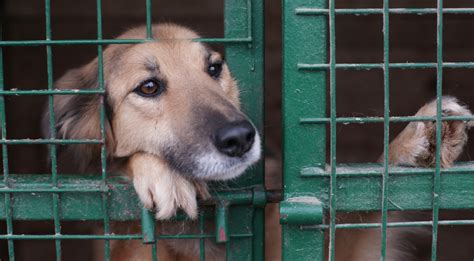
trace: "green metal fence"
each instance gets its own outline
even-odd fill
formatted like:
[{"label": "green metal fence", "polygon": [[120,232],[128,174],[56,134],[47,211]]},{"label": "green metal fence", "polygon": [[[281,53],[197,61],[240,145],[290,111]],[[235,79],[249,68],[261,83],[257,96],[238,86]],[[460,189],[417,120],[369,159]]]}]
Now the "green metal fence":
[{"label": "green metal fence", "polygon": [[[19,240],[51,240],[55,242],[56,260],[61,260],[62,252],[61,245],[64,240],[103,240],[105,247],[104,260],[110,260],[110,240],[140,240],[153,245],[153,257],[157,255],[157,240],[188,238],[201,239],[201,260],[205,260],[204,247],[204,238],[214,238],[221,244],[225,244],[227,260],[263,260],[263,210],[266,200],[266,193],[263,187],[263,168],[261,164],[251,170],[244,176],[226,187],[215,187],[216,193],[211,201],[202,203],[212,205],[204,209],[200,215],[201,232],[197,234],[181,235],[155,235],[153,215],[142,209],[130,183],[122,177],[111,176],[107,169],[104,123],[105,108],[101,105],[100,114],[101,139],[87,140],[62,139],[55,136],[53,104],[53,95],[99,95],[102,100],[104,96],[103,59],[102,55],[105,44],[128,44],[154,41],[152,34],[152,11],[151,0],[146,0],[147,39],[104,39],[102,35],[102,5],[101,0],[96,1],[97,27],[97,38],[92,40],[69,40],[55,39],[51,29],[51,0],[45,0],[45,28],[46,34],[43,40],[28,40],[22,41],[0,40],[0,102],[1,142],[3,157],[3,177],[0,183],[0,218],[6,221],[6,234],[0,234],[0,239],[8,242],[8,258],[14,261],[16,252],[15,243]],[[263,116],[263,2],[259,0],[226,0],[224,10],[225,37],[194,39],[203,42],[225,44],[226,59],[234,75],[239,82],[244,110],[262,132]],[[53,83],[53,46],[57,45],[97,45],[99,88],[91,90],[55,90]],[[43,139],[9,139],[6,117],[9,115],[5,108],[5,96],[42,95],[48,97],[49,118],[51,138]],[[14,89],[18,86],[4,86],[4,74],[3,49],[12,46],[41,46],[46,49],[48,85],[39,90]],[[78,175],[63,175],[57,171],[57,150],[59,146],[70,144],[87,144],[101,144],[102,173],[88,176]],[[45,144],[50,145],[51,173],[26,175],[10,173],[8,157],[9,147],[22,144]],[[86,221],[89,220],[102,221],[104,234],[66,234],[61,231],[61,221]],[[54,220],[54,234],[16,234],[13,221],[28,221],[31,220]],[[119,221],[142,220],[142,234],[111,234],[110,221]],[[223,227],[228,234],[225,238],[220,238],[218,233],[204,233],[204,218],[215,219],[216,227]]]},{"label": "green metal fence", "polygon": [[[432,227],[431,260],[437,260],[438,227],[442,225],[473,225],[473,220],[444,221],[439,218],[440,209],[474,209],[473,176],[474,164],[470,162],[460,163],[449,169],[440,169],[441,120],[472,120],[472,117],[443,117],[441,105],[443,68],[474,68],[474,62],[447,62],[443,60],[443,14],[474,14],[474,8],[443,8],[443,0],[437,0],[437,8],[390,8],[388,0],[383,0],[383,8],[345,9],[335,9],[335,0],[283,0],[283,59],[284,199],[280,208],[283,227],[283,260],[323,260],[326,256],[330,261],[335,259],[335,230],[359,228],[363,229],[378,228],[381,232],[381,248],[379,253],[384,261],[387,250],[387,227]],[[389,17],[408,14],[425,15],[434,13],[437,17],[437,57],[435,62],[417,63],[389,63]],[[390,115],[389,92],[389,78],[391,68],[401,68],[411,70],[430,68],[436,69],[437,117],[399,117]],[[336,37],[337,17],[344,15],[369,15],[379,14],[383,20],[383,62],[368,64],[336,63]],[[383,117],[336,117],[336,75],[339,70],[383,70],[384,108]],[[436,166],[432,169],[408,168],[389,166],[388,160],[389,134],[391,122],[436,121]],[[336,129],[341,124],[382,123],[384,131],[383,145],[383,164],[338,164],[336,157]],[[335,220],[338,211],[354,212],[359,211],[379,211],[382,217],[379,223],[340,224]],[[406,222],[388,222],[386,213],[390,210],[432,210],[432,221]],[[326,138],[329,139],[329,159],[326,159]],[[325,101],[328,87],[330,100]],[[327,117],[326,102],[330,109]],[[325,232],[329,238],[325,242]],[[329,133],[325,132],[329,125]]]}]

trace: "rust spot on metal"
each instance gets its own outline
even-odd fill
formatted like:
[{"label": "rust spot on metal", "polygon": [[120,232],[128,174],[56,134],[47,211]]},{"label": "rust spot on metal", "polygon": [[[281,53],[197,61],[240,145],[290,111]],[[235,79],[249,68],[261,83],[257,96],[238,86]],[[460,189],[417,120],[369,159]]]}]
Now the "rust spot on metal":
[{"label": "rust spot on metal", "polygon": [[225,232],[224,228],[220,228],[219,231],[219,240],[224,241],[228,240],[227,239],[227,236]]}]

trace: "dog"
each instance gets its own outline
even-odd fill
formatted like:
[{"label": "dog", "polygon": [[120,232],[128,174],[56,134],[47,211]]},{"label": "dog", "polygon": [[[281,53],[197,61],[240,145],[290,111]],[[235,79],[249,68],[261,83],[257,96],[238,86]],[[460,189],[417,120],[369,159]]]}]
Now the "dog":
[{"label": "dog", "polygon": [[[436,131],[436,121],[430,121],[410,122],[405,128],[389,145],[389,164],[393,166],[426,167],[435,167]],[[420,227],[416,228],[387,228],[386,260],[431,260],[431,227]],[[336,260],[353,261],[380,260],[381,245],[381,229],[341,229],[336,231]],[[441,226],[438,241],[438,260],[472,260],[474,252],[470,246],[474,239],[474,233],[473,228],[463,227],[450,228]],[[467,130],[474,125],[472,121],[442,121],[442,139],[440,153],[440,164],[442,168],[449,168],[460,156],[468,140]],[[338,223],[381,223],[381,213],[376,213],[339,213],[337,217]],[[447,96],[442,98],[442,116],[472,116],[471,112],[455,98]],[[388,214],[388,222],[426,220],[431,220],[431,212],[415,211],[403,212],[391,210]],[[472,213],[464,211],[440,211],[440,219],[474,218]],[[421,108],[414,116],[436,116],[437,101],[432,101]],[[383,154],[378,161],[383,163]],[[461,240],[452,240],[457,238],[464,238]]]},{"label": "dog", "polygon": [[[175,24],[157,24],[152,26],[154,38],[159,40],[136,44],[119,44],[107,46],[103,53],[103,81],[105,92],[102,101],[99,95],[55,95],[54,100],[54,113],[56,137],[64,139],[101,139],[99,112],[103,101],[105,108],[105,131],[108,171],[122,173],[130,178],[141,201],[145,207],[156,211],[156,219],[163,220],[172,218],[180,208],[192,219],[196,219],[198,212],[197,196],[205,199],[209,194],[206,182],[216,180],[226,180],[238,177],[248,168],[259,160],[261,152],[260,138],[258,132],[246,115],[240,110],[239,91],[238,86],[221,55],[202,43],[190,40],[200,37],[196,32]],[[66,146],[60,150],[59,162],[63,162],[75,172],[101,172],[100,145],[82,144]],[[98,57],[80,68],[70,70],[55,83],[55,89],[97,89],[99,85]],[[112,242],[112,260],[147,260],[151,254],[150,247],[138,242]],[[187,259],[200,255],[197,240],[182,240],[170,244],[168,252],[159,250],[160,260]],[[142,26],[127,31],[116,39],[146,39],[146,28]],[[162,225],[160,229],[182,233],[181,226],[186,226],[188,231],[193,229],[193,225],[169,222]],[[222,256],[207,249],[215,248],[211,242],[206,242],[206,258]],[[138,231],[138,224],[132,223],[129,227],[119,226],[118,230]],[[47,111],[43,120],[44,129],[49,131],[49,116]]]}]

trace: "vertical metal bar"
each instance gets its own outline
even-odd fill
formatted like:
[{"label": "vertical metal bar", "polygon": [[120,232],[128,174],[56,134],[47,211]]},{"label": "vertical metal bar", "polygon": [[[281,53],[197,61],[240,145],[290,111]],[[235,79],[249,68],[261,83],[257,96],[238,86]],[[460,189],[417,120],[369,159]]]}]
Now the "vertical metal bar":
[{"label": "vertical metal bar", "polygon": [[[200,235],[203,236],[205,233],[205,210],[203,210],[199,217]],[[200,241],[200,261],[205,261],[205,238],[201,236]]]},{"label": "vertical metal bar", "polygon": [[143,243],[146,244],[155,243],[156,241],[156,229],[155,224],[156,226],[156,221],[153,213],[147,209],[143,207],[142,209],[141,218],[141,225],[142,231]]},{"label": "vertical metal bar", "polygon": [[[302,179],[300,174],[302,166],[315,166],[320,172],[325,172],[326,161],[326,136],[326,124],[316,124],[309,126],[301,126],[299,119],[303,117],[328,117],[326,112],[327,76],[327,71],[315,71],[310,73],[298,69],[298,63],[328,63],[328,20],[326,16],[302,16],[295,13],[296,9],[303,6],[310,6],[314,8],[328,9],[328,0],[283,0],[283,7],[283,76],[282,94],[283,156],[283,164],[284,200],[301,195],[307,195],[308,191],[327,191],[327,184],[319,179]],[[282,225],[282,232],[283,246],[298,246],[297,248],[291,247],[282,247],[282,257],[283,261],[294,260],[323,260],[328,251],[325,247],[326,238],[324,230],[306,230],[297,225]],[[305,153],[300,153],[303,146]]]},{"label": "vertical metal bar", "polygon": [[[5,207],[5,212],[7,231],[7,235],[13,235],[13,229],[12,212],[11,205],[12,197],[10,193],[4,193]],[[3,181],[7,188],[10,186],[9,175],[8,149],[6,144],[2,144],[2,152],[3,174]],[[5,102],[4,95],[0,95],[0,108],[1,128],[1,132],[2,140],[7,140],[6,119]],[[3,49],[4,48],[0,47],[0,91],[4,91],[4,80],[3,57]],[[7,243],[8,247],[8,251],[9,261],[15,261],[14,246],[14,242],[12,239],[8,239]],[[3,8],[2,8],[1,13],[0,20],[0,42],[3,38]],[[4,3],[1,3],[1,7],[4,7]]]},{"label": "vertical metal bar", "polygon": [[[99,115],[100,119],[100,135],[103,142],[101,145],[101,175],[102,181],[104,186],[107,186],[107,174],[106,170],[107,166],[106,138],[105,129],[105,99],[104,94],[101,94],[100,99],[100,110]],[[103,67],[103,48],[102,44],[98,44],[98,86],[100,90],[105,90],[104,82]],[[105,236],[109,235],[110,231],[109,219],[108,212],[108,196],[107,192],[102,194],[103,219],[104,223],[104,234]],[[102,40],[102,4],[101,0],[96,0],[97,18],[97,40]],[[110,260],[110,242],[107,237],[104,241],[105,246],[104,248],[105,260]]]},{"label": "vertical metal bar", "polygon": [[442,118],[442,88],[443,70],[442,66],[443,60],[443,0],[438,0],[437,3],[437,84],[436,88],[437,92],[436,130],[436,139],[435,172],[433,180],[433,191],[432,234],[432,248],[431,259],[434,261],[437,259],[437,247],[438,231],[439,209],[440,176],[441,161],[441,157],[442,125],[441,116]]},{"label": "vertical metal bar", "polygon": [[229,242],[228,223],[228,213],[229,211],[227,202],[219,202],[216,206],[215,214],[216,234],[216,242],[221,243],[225,242]]},{"label": "vertical metal bar", "polygon": [[231,242],[229,241],[228,240],[225,244],[225,257],[226,261],[230,261],[233,260],[231,252],[232,250],[231,246]]},{"label": "vertical metal bar", "polygon": [[[251,43],[247,44],[230,44],[225,46],[225,50],[226,60],[235,78],[239,79],[239,85],[241,92],[242,109],[247,112],[248,115],[255,124],[260,133],[263,137],[263,117],[264,55],[264,1],[256,0],[244,0],[242,1],[224,0],[224,34],[225,38],[244,37],[250,36]],[[263,260],[265,256],[254,256],[257,254],[238,250],[246,248],[252,244],[259,244],[263,249],[264,245],[263,239],[264,232],[263,217],[259,226],[254,226],[252,232],[253,237],[245,238],[233,239],[226,244],[226,259]],[[247,186],[251,186],[264,183],[263,166],[261,161],[256,167],[248,171],[244,178],[240,179],[238,183],[230,185],[235,188],[239,188]],[[245,223],[248,226],[240,226],[243,222],[239,218],[252,209],[248,208],[239,208],[239,210],[233,208],[232,211],[239,214],[229,216],[229,224],[234,224],[240,222],[238,228],[233,227],[235,232],[249,228],[251,220],[246,219]]]},{"label": "vertical metal bar", "polygon": [[[253,236],[253,242],[252,247],[253,259],[251,260],[265,260],[265,245],[266,244],[262,244],[263,241],[265,243],[265,234],[257,233],[256,232]],[[261,227],[261,221],[266,219],[265,218],[264,208],[257,207],[252,209],[252,231],[254,231],[259,228],[260,225]]]},{"label": "vertical metal bar", "polygon": [[[13,231],[12,212],[11,204],[12,198],[10,193],[6,193],[5,196],[5,206],[6,210],[5,211],[6,217],[7,233],[9,236],[13,235]],[[8,250],[9,260],[15,260],[14,247],[14,243],[12,239],[8,239]]]},{"label": "vertical metal bar", "polygon": [[[99,90],[105,90],[104,82],[103,67],[103,48],[102,44],[98,44],[98,85]],[[105,103],[105,99],[104,95],[101,95],[100,104],[100,128],[101,140],[105,141]],[[97,40],[102,40],[102,17],[101,0],[97,0]],[[102,180],[105,181],[107,177],[106,168],[106,147],[103,141],[101,148],[101,167]]]},{"label": "vertical metal bar", "polygon": [[389,132],[390,128],[389,121],[390,114],[389,95],[389,0],[384,0],[383,5],[383,57],[384,65],[383,63],[384,81],[384,135],[383,140],[384,144],[383,153],[384,157],[383,162],[384,166],[383,170],[382,185],[382,212],[381,243],[381,261],[385,260],[386,254],[387,225],[388,193],[389,167]]},{"label": "vertical metal bar", "polygon": [[[50,159],[51,163],[52,183],[53,188],[58,188],[57,165],[57,145],[51,144],[50,147]],[[59,202],[60,198],[58,193],[52,193],[53,205],[53,210],[54,228],[56,236],[61,234],[59,210]],[[46,45],[47,65],[47,72],[48,90],[53,90],[54,87],[53,72],[52,49],[51,45]],[[50,138],[55,139],[56,137],[55,119],[54,108],[54,95],[48,95],[49,124]],[[45,0],[45,24],[46,40],[52,40],[51,23],[51,5],[50,0]],[[56,260],[61,260],[61,239],[55,239]]]},{"label": "vertical metal bar", "polygon": [[335,259],[335,255],[336,219],[336,191],[337,187],[336,166],[336,131],[337,126],[336,121],[336,54],[335,6],[335,0],[329,0],[329,53],[330,75],[329,79],[330,89],[330,166],[331,170],[330,177],[330,189],[329,198],[330,204],[329,208],[330,216],[329,239],[329,258],[331,261]]},{"label": "vertical metal bar", "polygon": [[253,17],[252,14],[253,11],[252,6],[252,0],[247,0],[247,37],[250,39],[252,39],[253,32],[252,17]]},{"label": "vertical metal bar", "polygon": [[157,245],[157,240],[156,242],[152,244],[152,259],[153,261],[157,261],[158,260]]},{"label": "vertical metal bar", "polygon": [[[253,61],[249,70],[256,75],[253,82],[255,89],[259,90],[258,85],[263,86],[264,75],[263,70],[264,50],[261,48],[264,43],[264,5],[263,1],[258,1],[254,4],[254,0],[247,0],[247,37],[252,40],[252,47],[254,51],[252,54]],[[251,251],[252,255],[252,260],[265,260],[265,223],[264,208],[253,208],[252,210],[252,247]],[[255,112],[257,114],[263,115],[263,102],[264,98],[263,89],[260,89],[260,97],[257,97],[256,102],[260,105]],[[262,139],[264,136],[263,130],[261,131]],[[263,122],[263,116],[259,119]],[[260,28],[256,30],[253,28]],[[260,75],[259,71],[263,73]]]},{"label": "vertical metal bar", "polygon": [[146,38],[149,39],[153,39],[152,26],[152,0],[146,0]]}]

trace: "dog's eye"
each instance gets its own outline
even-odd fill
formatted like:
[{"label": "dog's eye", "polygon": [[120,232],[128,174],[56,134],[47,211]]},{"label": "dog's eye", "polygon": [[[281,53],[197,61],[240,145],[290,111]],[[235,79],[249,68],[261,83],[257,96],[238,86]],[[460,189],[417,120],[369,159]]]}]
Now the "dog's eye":
[{"label": "dog's eye", "polygon": [[161,83],[155,79],[151,79],[143,82],[139,84],[139,86],[133,91],[143,97],[154,97],[162,93],[164,89]]},{"label": "dog's eye", "polygon": [[210,65],[209,65],[208,69],[208,73],[211,77],[216,78],[218,78],[220,76],[222,69],[222,63],[220,62],[216,63],[214,63]]}]

